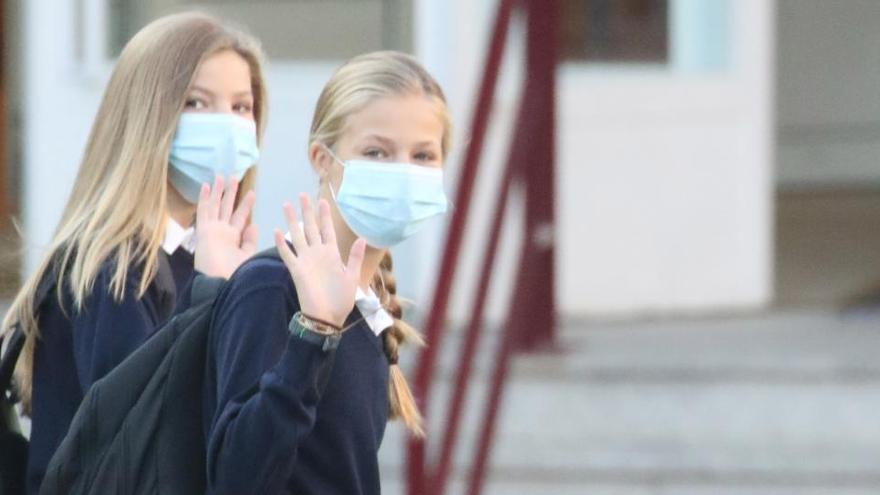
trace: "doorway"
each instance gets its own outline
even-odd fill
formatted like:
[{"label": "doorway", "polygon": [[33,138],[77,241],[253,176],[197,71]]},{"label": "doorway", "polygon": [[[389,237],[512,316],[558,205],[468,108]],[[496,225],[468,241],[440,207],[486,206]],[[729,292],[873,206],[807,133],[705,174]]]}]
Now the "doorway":
[{"label": "doorway", "polygon": [[16,94],[20,81],[16,80],[16,75],[21,73],[15,68],[19,57],[17,50],[20,38],[20,22],[15,21],[21,18],[19,8],[20,0],[0,0],[0,51],[0,107],[2,111],[0,121],[0,297],[10,297],[14,295],[20,284],[21,239],[16,227],[19,210],[19,171],[18,167],[20,152],[17,103],[20,99],[9,96]]},{"label": "doorway", "polygon": [[777,0],[777,154],[776,285],[777,303],[784,306],[819,306],[880,305],[880,129],[880,52],[876,48],[880,42],[880,3],[868,0],[850,0],[832,3],[821,0]]}]

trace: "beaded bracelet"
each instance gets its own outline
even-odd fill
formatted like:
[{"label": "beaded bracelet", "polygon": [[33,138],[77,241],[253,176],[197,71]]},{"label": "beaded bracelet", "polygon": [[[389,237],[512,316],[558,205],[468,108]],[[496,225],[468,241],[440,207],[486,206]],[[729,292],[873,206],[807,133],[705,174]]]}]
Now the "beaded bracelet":
[{"label": "beaded bracelet", "polygon": [[323,335],[331,335],[340,333],[341,329],[335,325],[334,325],[322,320],[310,317],[299,311],[294,314],[293,318],[300,328],[300,334],[302,334],[305,329]]},{"label": "beaded bracelet", "polygon": [[328,327],[336,332],[341,332],[343,328],[330,322],[322,319],[311,316],[300,311],[299,314],[306,320],[310,320],[315,324],[326,327]]}]

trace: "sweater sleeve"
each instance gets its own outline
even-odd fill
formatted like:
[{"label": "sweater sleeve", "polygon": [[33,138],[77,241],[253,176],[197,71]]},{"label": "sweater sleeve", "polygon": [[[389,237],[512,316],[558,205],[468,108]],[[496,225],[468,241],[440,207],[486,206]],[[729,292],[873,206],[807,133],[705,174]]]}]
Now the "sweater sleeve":
[{"label": "sweater sleeve", "polygon": [[314,427],[317,405],[321,394],[320,377],[329,371],[333,351],[325,351],[319,346],[293,336],[287,329],[290,317],[298,308],[292,284],[285,269],[284,278],[273,283],[265,280],[272,277],[251,276],[255,271],[245,271],[240,280],[234,280],[217,300],[211,339],[215,365],[217,407],[207,437],[208,492],[217,494],[282,493],[290,478],[296,462],[298,446]]},{"label": "sweater sleeve", "polygon": [[106,272],[102,272],[96,279],[92,293],[87,297],[82,308],[71,317],[74,355],[79,382],[84,394],[93,383],[110,372],[129,355],[147,340],[156,328],[158,315],[152,314],[145,301],[136,297],[136,288],[129,284],[121,301],[117,301],[110,292],[109,279]]}]

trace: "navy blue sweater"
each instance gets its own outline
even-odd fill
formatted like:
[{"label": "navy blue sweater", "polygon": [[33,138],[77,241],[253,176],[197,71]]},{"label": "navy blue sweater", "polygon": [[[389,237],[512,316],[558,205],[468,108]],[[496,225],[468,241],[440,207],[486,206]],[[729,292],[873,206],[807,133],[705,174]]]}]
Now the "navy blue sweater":
[{"label": "navy blue sweater", "polygon": [[189,289],[176,290],[176,283],[188,283],[193,274],[192,256],[180,250],[172,258],[160,253],[167,260],[171,273],[156,278],[142,298],[137,298],[137,289],[141,279],[141,268],[133,267],[129,271],[123,300],[116,302],[109,290],[114,263],[106,261],[97,275],[92,292],[86,299],[81,311],[74,311],[70,289],[63,290],[63,309],[54,289],[40,307],[38,312],[40,336],[35,349],[32,406],[32,429],[28,459],[27,477],[28,493],[38,493],[48,462],[66,434],[75,412],[91,384],[105,375],[137,348],[172,314],[176,304],[182,307],[187,304]]},{"label": "navy blue sweater", "polygon": [[380,488],[377,454],[385,429],[388,411],[388,364],[380,340],[353,309],[347,321],[356,325],[344,334],[337,350],[324,352],[320,346],[305,341],[287,331],[289,319],[300,308],[290,274],[280,260],[263,258],[248,261],[236,272],[218,296],[210,339],[204,396],[209,493],[222,494],[379,494]]}]

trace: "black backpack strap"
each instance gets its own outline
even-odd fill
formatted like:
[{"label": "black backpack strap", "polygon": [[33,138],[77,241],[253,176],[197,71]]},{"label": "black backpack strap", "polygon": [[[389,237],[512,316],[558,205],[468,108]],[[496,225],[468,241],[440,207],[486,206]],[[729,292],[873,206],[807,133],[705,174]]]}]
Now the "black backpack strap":
[{"label": "black backpack strap", "polygon": [[7,348],[0,362],[0,391],[5,399],[6,391],[11,389],[12,376],[19,356],[23,348],[25,340],[25,336],[19,325],[16,325],[9,336],[7,337],[8,341]]},{"label": "black backpack strap", "polygon": [[[0,393],[5,394],[7,390],[11,390],[12,378],[16,364],[23,348],[26,338],[19,324],[16,324],[7,338],[8,342],[7,348],[0,361]],[[45,274],[37,288],[35,293],[34,304],[34,314],[40,306],[47,297],[56,284],[55,274],[53,270],[48,270]]]},{"label": "black backpack strap", "polygon": [[201,304],[212,300],[216,297],[226,280],[220,277],[212,277],[199,273],[193,278],[190,291],[191,307],[197,306]]},{"label": "black backpack strap", "polygon": [[170,262],[169,256],[164,251],[160,249],[157,262],[157,271],[150,285],[150,289],[155,295],[155,299],[159,307],[157,308],[158,314],[167,316],[172,314],[175,308],[177,300],[177,288]]}]

